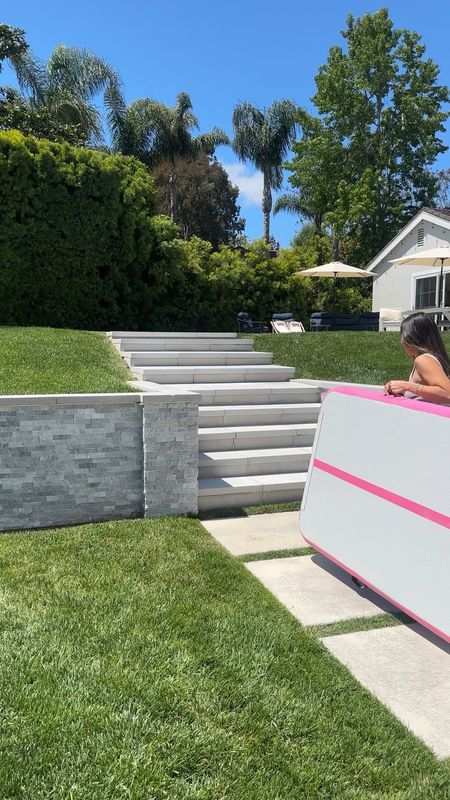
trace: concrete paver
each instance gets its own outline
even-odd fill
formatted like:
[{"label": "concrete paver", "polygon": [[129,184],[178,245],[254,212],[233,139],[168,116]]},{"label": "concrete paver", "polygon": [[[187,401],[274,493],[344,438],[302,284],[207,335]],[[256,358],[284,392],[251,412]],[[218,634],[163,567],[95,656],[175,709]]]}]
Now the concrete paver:
[{"label": "concrete paver", "polygon": [[299,531],[299,511],[268,514],[260,514],[242,517],[203,521],[202,523],[206,530],[232,554],[237,555],[307,547],[308,545]]},{"label": "concrete paver", "polygon": [[423,740],[438,757],[445,758],[450,757],[450,646],[429,633],[418,624],[414,624],[328,637],[321,639],[329,651],[341,661],[364,686],[384,704],[419,738]]},{"label": "concrete paver", "polygon": [[322,555],[290,557],[262,561],[248,562],[246,566],[303,625],[327,624],[359,617],[369,617],[384,611],[394,611],[394,606],[370,590],[359,591],[353,584],[349,575]]}]

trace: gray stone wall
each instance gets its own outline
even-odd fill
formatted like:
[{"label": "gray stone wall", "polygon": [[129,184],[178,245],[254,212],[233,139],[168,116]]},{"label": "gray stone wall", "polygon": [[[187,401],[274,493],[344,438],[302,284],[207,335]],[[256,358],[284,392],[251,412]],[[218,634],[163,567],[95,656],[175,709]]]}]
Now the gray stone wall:
[{"label": "gray stone wall", "polygon": [[138,393],[102,395],[60,395],[0,397],[0,530],[42,527],[160,514],[197,513],[197,472],[198,408],[196,396],[173,396],[155,392],[150,401]]},{"label": "gray stone wall", "polygon": [[168,514],[197,513],[198,447],[198,399],[184,399],[182,394],[178,400],[176,395],[163,404],[159,398],[153,395],[143,395],[144,409],[144,423],[143,440],[144,446],[145,516],[153,516]]}]

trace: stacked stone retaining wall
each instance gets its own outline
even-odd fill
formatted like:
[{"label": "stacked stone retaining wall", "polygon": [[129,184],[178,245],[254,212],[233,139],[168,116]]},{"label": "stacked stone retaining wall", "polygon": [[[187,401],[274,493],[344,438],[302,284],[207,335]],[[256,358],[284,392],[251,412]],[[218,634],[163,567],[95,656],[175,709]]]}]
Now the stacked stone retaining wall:
[{"label": "stacked stone retaining wall", "polygon": [[0,396],[0,530],[43,527],[124,518],[170,514],[197,513],[198,400],[195,394],[186,393],[170,394],[157,392],[144,395],[133,393],[120,394]]}]

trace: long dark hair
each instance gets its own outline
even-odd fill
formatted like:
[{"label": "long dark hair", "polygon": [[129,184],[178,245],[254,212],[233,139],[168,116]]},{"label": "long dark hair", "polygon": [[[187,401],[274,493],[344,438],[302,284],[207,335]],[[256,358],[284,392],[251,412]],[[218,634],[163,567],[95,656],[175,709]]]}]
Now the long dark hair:
[{"label": "long dark hair", "polygon": [[416,312],[404,319],[401,325],[401,343],[414,348],[420,353],[429,353],[435,356],[438,360],[447,376],[450,377],[450,360],[438,328],[436,324],[431,317],[422,312]]}]

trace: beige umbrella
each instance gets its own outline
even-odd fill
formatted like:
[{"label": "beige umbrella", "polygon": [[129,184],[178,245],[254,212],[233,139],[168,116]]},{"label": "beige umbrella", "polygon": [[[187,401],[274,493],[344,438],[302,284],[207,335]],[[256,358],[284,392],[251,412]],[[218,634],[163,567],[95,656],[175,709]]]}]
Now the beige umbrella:
[{"label": "beige umbrella", "polygon": [[337,278],[373,278],[374,274],[358,268],[337,261],[301,271],[294,274],[309,277],[330,277],[334,278],[333,291],[333,313],[335,313],[336,281]]},{"label": "beige umbrella", "polygon": [[439,289],[438,296],[440,300],[440,305],[444,306],[443,275],[444,261],[450,261],[450,246],[443,246],[430,249],[395,259],[391,259],[390,263],[398,265],[436,266],[440,263],[440,268]]}]

